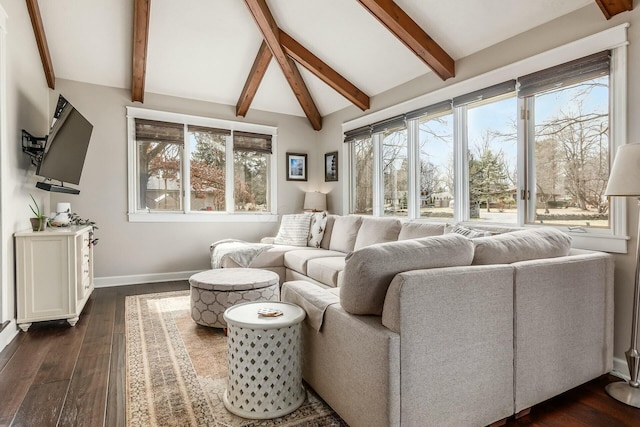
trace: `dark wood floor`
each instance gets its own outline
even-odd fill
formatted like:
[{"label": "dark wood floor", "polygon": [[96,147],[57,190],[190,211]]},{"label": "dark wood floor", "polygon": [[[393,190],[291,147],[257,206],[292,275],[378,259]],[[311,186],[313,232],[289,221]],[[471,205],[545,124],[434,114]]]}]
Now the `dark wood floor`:
[{"label": "dark wood floor", "polygon": [[[20,333],[0,354],[0,426],[125,426],[125,350],[124,305],[125,296],[130,295],[188,289],[188,283],[183,281],[96,289],[76,326],[71,328],[64,322],[49,322],[35,323],[27,333]],[[584,426],[640,426],[640,410],[626,406],[608,397],[604,391],[604,386],[618,378],[606,375],[534,407],[529,415],[518,420],[509,419],[507,426],[547,426],[551,427]]]}]

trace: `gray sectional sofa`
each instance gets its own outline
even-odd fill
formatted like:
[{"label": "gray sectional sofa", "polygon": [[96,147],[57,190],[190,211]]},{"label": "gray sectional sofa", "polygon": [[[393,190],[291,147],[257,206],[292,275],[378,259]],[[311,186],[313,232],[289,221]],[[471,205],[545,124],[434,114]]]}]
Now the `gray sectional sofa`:
[{"label": "gray sectional sofa", "polygon": [[[455,233],[445,234],[444,223],[401,222],[397,219],[330,215],[320,249],[275,245],[256,258],[250,266],[276,271],[283,281],[282,299],[302,306],[308,315],[303,325],[303,378],[350,426],[484,426],[505,418],[612,370],[613,343],[613,259],[609,254],[571,249],[569,236],[550,228],[520,230],[477,226],[495,235],[470,239]],[[224,267],[237,267],[228,259]]]}]

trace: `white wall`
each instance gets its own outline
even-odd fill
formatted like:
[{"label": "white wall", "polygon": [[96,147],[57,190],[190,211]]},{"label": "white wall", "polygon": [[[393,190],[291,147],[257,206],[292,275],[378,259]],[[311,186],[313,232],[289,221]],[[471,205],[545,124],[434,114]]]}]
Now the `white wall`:
[{"label": "white wall", "polygon": [[[429,73],[371,99],[371,109],[364,113],[353,106],[330,115],[324,118],[324,126],[319,135],[319,144],[325,152],[341,149],[341,161],[344,158],[341,127],[343,123],[378,110],[382,109],[501,67],[626,22],[632,23],[628,30],[628,73],[629,77],[628,90],[628,120],[627,129],[629,142],[640,142],[640,121],[635,119],[640,116],[640,81],[636,78],[640,73],[640,8],[620,14],[608,21],[604,17],[595,3],[577,11],[460,60],[456,61],[456,77],[443,82],[436,77],[433,73]],[[629,224],[628,229],[631,236],[628,255],[615,255],[616,268],[615,273],[615,356],[620,364],[624,359],[624,353],[629,347],[635,265],[635,252],[638,211],[636,204],[631,200],[628,207]],[[341,177],[339,183],[324,183],[323,190],[329,192],[328,203],[336,212],[343,212],[343,187],[346,183],[344,170],[341,166]]]},{"label": "white wall", "polygon": [[[56,83],[56,91],[51,92],[50,102],[53,107],[60,92],[93,124],[94,128],[79,187],[82,192],[77,196],[51,193],[51,205],[64,201],[70,202],[72,211],[97,222],[99,229],[96,234],[100,240],[94,251],[95,259],[95,272],[97,284],[169,279],[164,273],[185,272],[207,269],[209,265],[209,244],[219,239],[232,238],[254,241],[277,232],[278,223],[139,223],[127,221],[127,151],[126,106],[131,105],[144,108],[239,121],[244,120],[235,116],[235,107],[146,93],[144,104],[131,102],[130,91],[58,79]],[[285,156],[287,151],[309,153],[309,162],[316,162],[317,134],[304,118],[251,110],[244,121],[278,127],[277,148],[278,183],[278,214],[302,211],[304,190],[315,189],[313,177],[307,182],[291,182],[285,180]],[[315,163],[310,165],[309,173],[314,175]]]},{"label": "white wall", "polygon": [[37,201],[48,208],[49,195],[35,188],[33,170],[27,157],[21,150],[21,132],[23,128],[36,136],[44,136],[48,130],[49,105],[48,90],[26,7],[24,2],[12,0],[0,0],[0,4],[4,9],[7,15],[6,54],[6,123],[2,124],[5,139],[0,142],[0,190],[2,215],[1,216],[1,250],[2,254],[1,281],[2,299],[1,320],[13,319],[13,323],[0,334],[0,350],[16,332],[15,319],[15,289],[13,232],[31,227],[29,223],[30,213],[28,206],[30,202],[29,194],[33,194]]}]

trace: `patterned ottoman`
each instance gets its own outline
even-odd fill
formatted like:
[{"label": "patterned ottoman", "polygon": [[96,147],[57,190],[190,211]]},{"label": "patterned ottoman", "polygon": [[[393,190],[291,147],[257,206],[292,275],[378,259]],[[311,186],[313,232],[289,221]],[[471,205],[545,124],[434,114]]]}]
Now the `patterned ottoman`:
[{"label": "patterned ottoman", "polygon": [[270,271],[250,268],[224,268],[205,271],[195,274],[189,278],[191,293],[191,317],[197,323],[204,326],[220,328],[227,328],[223,315],[226,309],[240,303],[256,301],[280,301],[279,274]]}]

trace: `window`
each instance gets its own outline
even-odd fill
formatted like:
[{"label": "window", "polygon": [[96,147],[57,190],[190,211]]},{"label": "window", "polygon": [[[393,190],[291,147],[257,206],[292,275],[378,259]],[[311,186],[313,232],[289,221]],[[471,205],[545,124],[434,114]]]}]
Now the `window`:
[{"label": "window", "polygon": [[140,119],[135,122],[137,153],[137,174],[139,185],[137,210],[171,211],[182,210],[182,185],[181,181],[183,144],[184,138],[183,125],[149,120]]},{"label": "window", "polygon": [[[626,216],[624,198],[608,200],[603,194],[607,184],[612,152],[625,141],[626,117],[626,26],[622,25],[597,35],[511,65],[352,121],[360,126],[357,132],[371,135],[369,139],[348,138],[351,131],[345,132],[345,143],[352,161],[351,184],[351,213],[362,213],[363,209],[378,216],[439,219],[449,222],[487,222],[516,226],[554,226],[572,234],[576,247],[617,252],[626,252]],[[505,76],[514,69],[516,78],[397,115],[404,106],[417,107],[420,99],[436,100],[444,94],[470,88],[479,81],[495,81],[495,75]],[[562,54],[574,58],[577,50],[584,51],[587,56],[537,71],[533,68],[539,63],[557,63]],[[363,182],[360,165],[372,170],[373,179]],[[594,45],[612,47],[599,53],[589,54]],[[360,201],[366,192],[372,202],[365,209]],[[367,117],[383,119],[365,126]]]},{"label": "window", "polygon": [[366,127],[357,129],[350,131],[345,134],[345,142],[350,142],[353,149],[351,157],[349,155],[350,163],[351,179],[352,184],[350,192],[351,196],[351,212],[363,215],[371,215],[373,212],[373,188],[374,168],[373,161],[374,157],[373,152],[373,142],[370,127]]},{"label": "window", "polygon": [[453,219],[454,193],[453,148],[453,113],[448,113],[422,116],[418,119],[418,133],[419,165],[418,170],[419,216],[423,218],[444,218]]},{"label": "window", "polygon": [[[130,221],[159,221],[222,220],[220,214],[243,213],[248,220],[247,214],[271,214],[275,194],[272,184],[275,180],[275,166],[272,161],[275,135],[275,128],[146,110],[129,107],[130,145]],[[182,215],[176,218],[175,213],[186,214],[201,214],[196,217]],[[259,220],[277,220],[268,216]],[[157,215],[162,213],[175,214],[171,216]]]},{"label": "window", "polygon": [[469,104],[467,108],[467,130],[468,146],[469,206],[468,219],[474,221],[486,221],[513,224],[517,223],[517,132],[516,123],[517,111],[516,98],[513,94],[506,97],[491,98],[487,101]]},{"label": "window", "polygon": [[384,131],[381,136],[382,144],[382,160],[383,164],[382,168],[383,176],[384,196],[383,203],[385,216],[407,216],[408,202],[408,151],[407,128],[405,126]]},{"label": "window", "polygon": [[226,130],[187,125],[190,150],[190,210],[226,212],[226,141],[231,132]]},{"label": "window", "polygon": [[609,174],[609,155],[610,151],[609,128],[609,87],[610,53],[606,51],[523,77],[519,96],[524,99],[529,125],[527,129],[529,177],[527,204],[527,223],[609,228],[609,203],[604,194]]}]

